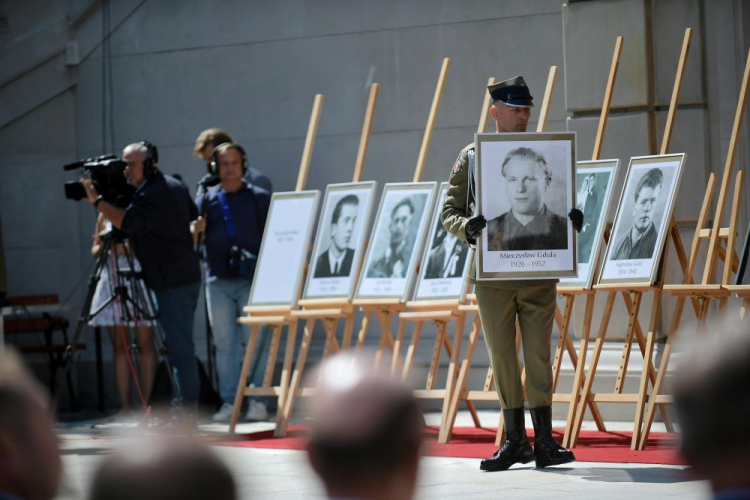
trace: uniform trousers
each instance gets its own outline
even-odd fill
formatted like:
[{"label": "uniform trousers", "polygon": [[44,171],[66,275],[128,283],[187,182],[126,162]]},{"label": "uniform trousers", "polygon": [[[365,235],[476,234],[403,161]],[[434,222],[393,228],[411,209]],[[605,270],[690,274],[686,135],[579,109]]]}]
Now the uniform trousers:
[{"label": "uniform trousers", "polygon": [[550,341],[556,306],[556,288],[555,284],[510,289],[487,286],[477,284],[475,291],[487,347],[495,379],[496,386],[504,411],[524,407],[524,394],[516,349],[516,318],[517,316],[521,332],[527,385],[526,392],[530,408],[552,405],[552,377]]}]

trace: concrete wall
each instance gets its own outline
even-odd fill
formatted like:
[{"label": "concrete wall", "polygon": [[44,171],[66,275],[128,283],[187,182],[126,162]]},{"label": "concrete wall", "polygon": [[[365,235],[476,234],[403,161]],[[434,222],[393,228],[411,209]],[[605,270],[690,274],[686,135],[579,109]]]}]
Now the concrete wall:
[{"label": "concrete wall", "polygon": [[[709,2],[702,0],[603,0],[573,3],[564,8],[561,0],[455,2],[432,0],[357,2],[342,0],[276,2],[229,0],[214,3],[195,0],[109,1],[108,23],[99,0],[43,0],[31,11],[25,2],[9,2],[9,32],[0,38],[0,85],[0,203],[12,294],[53,292],[65,297],[87,272],[94,211],[87,205],[62,200],[62,182],[76,177],[62,172],[60,165],[75,158],[113,152],[143,137],[159,145],[162,171],[181,174],[190,186],[204,173],[204,164],[191,156],[194,139],[203,128],[220,126],[232,132],[248,151],[250,163],[269,175],[277,191],[293,190],[314,95],[322,92],[325,100],[307,188],[324,190],[327,184],[351,179],[370,82],[382,84],[364,177],[383,183],[411,180],[442,59],[453,59],[422,180],[445,180],[457,154],[476,130],[487,78],[523,75],[540,103],[550,65],[561,67],[547,130],[578,130],[578,157],[589,158],[616,34],[625,35],[625,45],[602,157],[620,157],[625,167],[630,156],[651,153],[659,141],[685,26],[695,29],[681,102],[693,104],[679,112],[671,151],[688,151],[691,183],[684,183],[677,213],[679,218],[693,218],[709,171],[721,171],[750,33],[750,10],[740,0]],[[68,314],[74,319],[84,297],[80,287],[69,302]],[[746,166],[749,156],[746,126],[736,167]],[[103,90],[103,62],[111,65],[111,92]],[[203,350],[203,323],[199,312],[196,331],[199,349]],[[103,54],[103,24],[109,24],[109,52]],[[747,203],[743,201],[743,228],[747,218]],[[486,367],[484,347],[477,349]],[[532,130],[539,111],[532,112]]]}]

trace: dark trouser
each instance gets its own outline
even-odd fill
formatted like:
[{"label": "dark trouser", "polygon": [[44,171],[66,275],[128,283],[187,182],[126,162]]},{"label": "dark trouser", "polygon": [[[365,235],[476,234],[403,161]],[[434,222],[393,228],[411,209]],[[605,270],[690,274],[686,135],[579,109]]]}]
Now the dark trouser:
[{"label": "dark trouser", "polygon": [[550,285],[512,289],[503,289],[477,285],[475,290],[486,343],[503,409],[508,410],[524,407],[524,394],[516,351],[516,317],[520,326],[527,379],[526,393],[530,408],[552,405],[552,380],[550,340],[554,319],[556,300],[556,285]]},{"label": "dark trouser", "polygon": [[[193,330],[194,316],[200,289],[200,283],[193,284],[156,292],[159,310],[159,322],[164,331],[168,357],[170,363],[175,374],[175,381],[178,385],[183,405],[189,410],[197,409],[200,387],[193,337]],[[180,403],[176,398],[177,394],[173,392],[173,405]]]}]

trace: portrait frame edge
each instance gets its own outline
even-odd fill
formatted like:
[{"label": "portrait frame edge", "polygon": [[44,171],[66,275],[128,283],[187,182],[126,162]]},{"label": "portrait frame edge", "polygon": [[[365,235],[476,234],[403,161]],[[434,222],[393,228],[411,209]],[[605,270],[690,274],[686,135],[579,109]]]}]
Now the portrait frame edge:
[{"label": "portrait frame edge", "polygon": [[[486,142],[541,141],[567,141],[571,143],[570,174],[567,183],[570,193],[573,207],[576,206],[575,178],[576,174],[576,145],[577,135],[576,131],[562,131],[558,132],[523,132],[501,133],[474,133],[474,141],[476,158],[475,197],[477,212],[483,205],[482,195],[481,164],[481,143]],[[480,236],[477,241],[475,255],[475,273],[477,282],[484,282],[518,280],[531,280],[568,278],[577,276],[577,235],[569,221],[567,213],[564,214],[567,231],[572,232],[572,270],[552,271],[498,272],[482,271],[484,264],[484,252],[488,251],[484,246],[484,239]]]},{"label": "portrait frame edge", "polygon": [[[307,274],[304,281],[304,285],[300,296],[303,300],[314,299],[341,299],[352,300],[355,291],[358,284],[361,268],[364,262],[364,256],[366,252],[361,252],[369,232],[372,212],[378,181],[359,181],[361,182],[337,183],[327,185],[321,203],[315,235],[310,253],[310,257]],[[362,226],[362,230],[357,242],[353,266],[357,265],[355,270],[353,269],[350,275],[351,282],[347,294],[318,295],[308,296],[308,290],[316,268],[314,264],[320,244],[319,240],[325,222],[324,217],[330,192],[361,189],[370,187],[370,193]]]},{"label": "portrait frame edge", "polygon": [[[363,259],[353,297],[357,300],[376,300],[393,298],[405,302],[412,294],[416,278],[414,268],[420,261],[424,243],[426,230],[425,220],[431,215],[435,201],[438,185],[437,181],[423,181],[419,182],[408,182],[388,183],[384,184],[375,216],[369,231],[368,247]],[[406,284],[401,294],[382,295],[362,294],[361,289],[365,276],[374,246],[373,241],[374,233],[379,227],[387,193],[391,191],[415,189],[413,188],[423,188],[428,196],[424,207],[425,215],[420,222],[414,246],[412,252],[411,264],[407,271]]]},{"label": "portrait frame edge", "polygon": [[[631,157],[625,174],[616,212],[614,217],[610,240],[607,245],[601,264],[597,284],[604,285],[616,285],[651,286],[655,283],[662,260],[668,233],[674,213],[677,198],[688,154],[684,153],[669,153],[662,155],[647,155]],[[663,222],[658,231],[650,274],[648,278],[629,279],[631,278],[602,278],[605,268],[610,259],[610,253],[616,240],[618,225],[623,199],[625,195],[633,166],[636,162],[649,163],[665,163],[668,158],[679,159],[674,181],[674,191],[668,198],[663,216]]]},{"label": "portrait frame edge", "polygon": [[[308,251],[303,251],[293,287],[292,297],[290,302],[253,302],[257,287],[259,286],[256,277],[260,269],[263,262],[265,244],[268,234],[271,229],[270,224],[266,223],[261,242],[256,269],[248,299],[247,306],[257,308],[287,306],[294,308],[300,298],[302,291],[303,281],[302,272],[307,261]],[[311,217],[307,224],[306,233],[304,237],[306,244],[306,249],[310,244],[312,235],[312,231],[315,226],[320,199],[320,190],[307,190],[305,191],[294,191],[273,193],[271,197],[271,201],[266,221],[271,221],[275,201],[298,198],[312,198],[313,203]]]}]

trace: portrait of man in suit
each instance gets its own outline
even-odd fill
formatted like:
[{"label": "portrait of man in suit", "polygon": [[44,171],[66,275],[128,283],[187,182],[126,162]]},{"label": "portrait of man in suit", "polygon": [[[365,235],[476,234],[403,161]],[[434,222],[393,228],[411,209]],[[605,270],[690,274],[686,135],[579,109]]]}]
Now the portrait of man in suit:
[{"label": "portrait of man in suit", "polygon": [[349,277],[354,256],[354,249],[349,247],[358,214],[359,200],[357,196],[352,193],[341,198],[336,204],[331,218],[330,229],[330,243],[327,249],[318,256],[313,278]]},{"label": "portrait of man in suit", "polygon": [[448,233],[439,220],[438,223],[428,257],[428,262],[425,271],[424,279],[453,278],[458,278],[462,277],[468,251],[468,246],[464,245],[453,235]]},{"label": "portrait of man in suit", "polygon": [[658,238],[658,234],[653,221],[654,212],[660,194],[664,176],[662,170],[658,168],[652,168],[641,177],[636,186],[632,211],[632,226],[618,238],[613,249],[611,260],[649,259],[652,255]]},{"label": "portrait of man in suit", "polygon": [[520,147],[510,151],[506,156],[501,167],[505,183],[505,193],[511,206],[509,211],[489,221],[487,225],[488,251],[564,249],[568,248],[567,219],[551,211],[545,202],[547,191],[552,181],[552,174],[543,155],[536,150],[526,147]]}]

